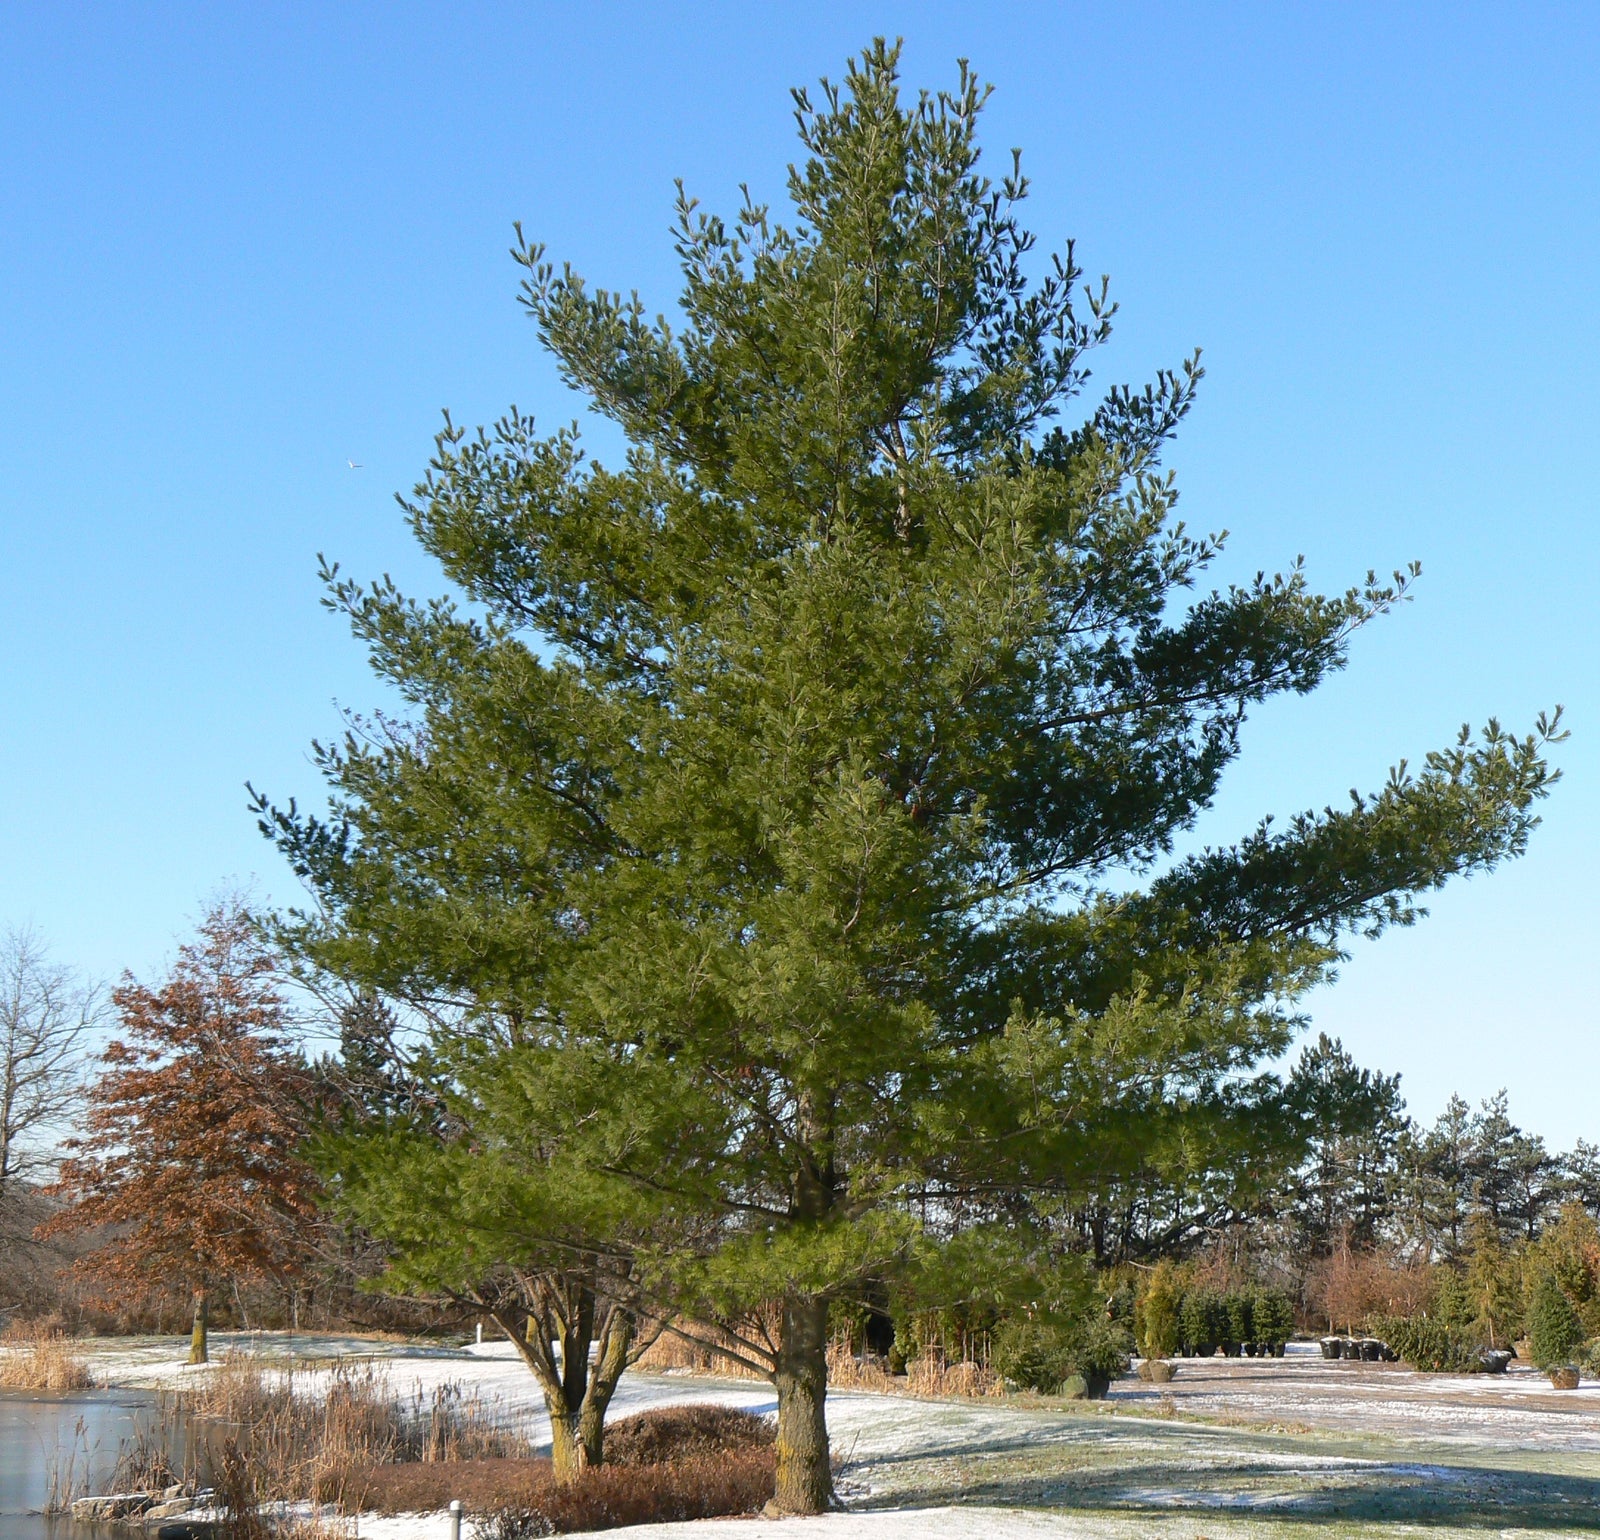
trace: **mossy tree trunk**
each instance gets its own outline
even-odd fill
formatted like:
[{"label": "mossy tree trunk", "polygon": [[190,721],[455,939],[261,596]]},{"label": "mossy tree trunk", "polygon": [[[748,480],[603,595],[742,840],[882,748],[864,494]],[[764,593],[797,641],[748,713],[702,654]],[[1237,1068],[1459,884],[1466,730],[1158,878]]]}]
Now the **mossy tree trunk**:
[{"label": "mossy tree trunk", "polygon": [[[553,1468],[558,1483],[577,1480],[585,1470],[603,1463],[604,1420],[620,1377],[637,1355],[635,1326],[631,1315],[618,1304],[608,1304],[596,1332],[596,1299],[592,1288],[578,1286],[529,1290],[532,1299],[515,1308],[492,1308],[488,1311],[539,1381],[551,1423]],[[560,1342],[559,1360],[551,1344]]]},{"label": "mossy tree trunk", "polygon": [[209,1298],[208,1291],[203,1287],[195,1290],[193,1294],[193,1307],[189,1364],[205,1364],[208,1360],[208,1316]]}]

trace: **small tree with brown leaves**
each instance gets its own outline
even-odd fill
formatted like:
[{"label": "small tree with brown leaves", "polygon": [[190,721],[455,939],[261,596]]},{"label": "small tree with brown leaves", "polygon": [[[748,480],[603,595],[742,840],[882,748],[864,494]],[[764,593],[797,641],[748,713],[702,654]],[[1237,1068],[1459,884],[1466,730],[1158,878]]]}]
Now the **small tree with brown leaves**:
[{"label": "small tree with brown leaves", "polygon": [[69,1203],[41,1229],[43,1234],[103,1227],[110,1237],[74,1267],[112,1304],[148,1298],[152,1288],[184,1292],[193,1306],[192,1363],[207,1360],[208,1302],[220,1285],[264,1278],[288,1284],[305,1258],[305,1226],[314,1213],[315,1177],[298,1153],[308,1077],[286,1041],[283,1002],[273,983],[271,958],[257,940],[247,914],[235,903],[214,907],[159,989],[150,989],[127,977],[113,995],[124,1032],[102,1055],[103,1074],[90,1090],[85,1137],[69,1141],[55,1190]]}]

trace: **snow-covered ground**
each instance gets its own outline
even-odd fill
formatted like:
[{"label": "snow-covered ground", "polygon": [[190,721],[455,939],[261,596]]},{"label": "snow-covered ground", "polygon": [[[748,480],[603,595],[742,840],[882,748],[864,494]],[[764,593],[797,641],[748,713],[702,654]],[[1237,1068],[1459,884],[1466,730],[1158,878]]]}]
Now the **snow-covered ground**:
[{"label": "snow-covered ground", "polygon": [[1492,1447],[1510,1442],[1555,1450],[1600,1451],[1600,1383],[1586,1382],[1577,1391],[1555,1392],[1546,1376],[1523,1364],[1502,1375],[1421,1375],[1401,1365],[1323,1361],[1316,1343],[1293,1343],[1283,1360],[1224,1359],[1178,1361],[1179,1373],[1169,1386],[1156,1387],[1130,1378],[1113,1387],[1113,1403],[1128,1407],[1159,1407],[1166,1393],[1180,1414],[1304,1427],[1363,1435],[1380,1434]]},{"label": "snow-covered ground", "polygon": [[[1513,1533],[1520,1519],[1544,1533],[1600,1529],[1600,1386],[1558,1393],[1530,1370],[1499,1376],[1422,1376],[1395,1365],[1328,1363],[1307,1343],[1281,1360],[1182,1361],[1171,1385],[1121,1380],[1108,1403],[1066,1405],[1031,1399],[929,1401],[846,1391],[829,1394],[829,1422],[847,1511],[816,1521],[723,1520],[637,1528],[630,1535],[782,1540],[791,1534],[847,1540],[952,1540],[956,1537],[1174,1537],[1260,1535],[1260,1515],[1272,1514],[1272,1536],[1390,1533],[1389,1522],[1425,1526],[1431,1536],[1481,1530],[1491,1512]],[[214,1338],[214,1353],[245,1352],[298,1368],[309,1392],[331,1360],[370,1359],[397,1395],[427,1395],[447,1381],[478,1397],[536,1448],[548,1448],[548,1427],[534,1381],[507,1343],[451,1348],[350,1338],[231,1334]],[[760,1381],[632,1374],[619,1387],[612,1416],[699,1399],[771,1412],[774,1392]],[[183,1364],[185,1344],[169,1338],[86,1343],[96,1377],[119,1386],[175,1384],[208,1371]],[[360,1519],[356,1540],[448,1540],[444,1515]]]}]

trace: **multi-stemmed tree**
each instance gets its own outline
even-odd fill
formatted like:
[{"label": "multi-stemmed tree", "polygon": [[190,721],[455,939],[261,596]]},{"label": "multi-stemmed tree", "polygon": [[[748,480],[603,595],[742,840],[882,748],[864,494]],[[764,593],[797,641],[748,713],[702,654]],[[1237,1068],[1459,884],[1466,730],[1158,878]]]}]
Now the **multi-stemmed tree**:
[{"label": "multi-stemmed tree", "polygon": [[605,1416],[621,1376],[654,1341],[661,1323],[640,1324],[624,1207],[613,1200],[602,1212],[584,1172],[560,1166],[558,1151],[529,1138],[515,1075],[492,1074],[481,1080],[458,1061],[456,1083],[419,1095],[367,1098],[360,1111],[320,1130],[311,1147],[329,1176],[328,1197],[341,1216],[383,1243],[389,1256],[388,1283],[493,1319],[533,1374],[544,1398],[552,1429],[552,1457],[557,1479],[568,1480],[602,1461]]},{"label": "multi-stemmed tree", "polygon": [[[1213,796],[1252,704],[1312,688],[1344,662],[1351,633],[1398,601],[1407,578],[1319,596],[1300,571],[1194,594],[1222,542],[1185,532],[1160,458],[1201,378],[1194,360],[1142,390],[1114,389],[1074,427],[1058,425],[1113,317],[1104,284],[1085,290],[1071,250],[1041,262],[1018,219],[1022,174],[982,175],[976,134],[984,92],[964,67],[955,91],[902,100],[893,48],[877,43],[819,98],[796,95],[803,158],[789,173],[790,222],[749,201],[727,222],[680,200],[677,244],[685,285],[672,323],[520,246],[527,308],[567,382],[627,435],[620,463],[586,459],[573,429],[545,438],[520,414],[471,436],[448,424],[409,510],[415,533],[469,604],[421,603],[329,573],[330,596],[412,709],[322,750],[331,818],[260,804],[264,822],[319,898],[287,933],[310,960],[349,980],[464,1010],[439,1060],[500,1093],[474,1150],[523,1172],[532,1206],[578,1189],[593,1224],[626,1215],[640,1302],[726,1323],[767,1300],[771,1330],[744,1330],[732,1349],[773,1376],[779,1399],[777,1506],[815,1512],[831,1500],[824,1405],[828,1306],[901,1267],[958,1281],[1029,1251],[1026,1194],[1080,1194],[1152,1166],[1170,1173],[1246,1146],[1268,1097],[1254,1067],[1289,1041],[1294,997],[1325,974],[1344,934],[1412,920],[1415,894],[1521,851],[1551,777],[1541,753],[1554,724],[1515,739],[1492,723],[1365,796],[1155,870]],[[652,1222],[692,1218],[695,1245],[640,1245]]]}]

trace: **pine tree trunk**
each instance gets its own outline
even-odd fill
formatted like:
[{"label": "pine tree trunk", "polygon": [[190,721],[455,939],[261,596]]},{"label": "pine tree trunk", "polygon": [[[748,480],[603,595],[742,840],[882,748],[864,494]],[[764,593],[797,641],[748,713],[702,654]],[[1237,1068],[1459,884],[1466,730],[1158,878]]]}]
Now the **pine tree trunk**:
[{"label": "pine tree trunk", "polygon": [[203,1289],[195,1291],[193,1299],[193,1312],[189,1364],[202,1364],[208,1362],[208,1293]]},{"label": "pine tree trunk", "polygon": [[544,1323],[530,1313],[523,1327],[510,1312],[491,1311],[491,1316],[515,1347],[540,1384],[551,1427],[551,1456],[554,1478],[559,1483],[574,1481],[592,1463],[580,1433],[580,1415],[568,1395],[564,1367],[553,1361]]},{"label": "pine tree trunk", "polygon": [[609,1405],[619,1380],[628,1365],[628,1351],[634,1335],[633,1322],[623,1311],[613,1306],[601,1331],[599,1349],[582,1403],[577,1424],[577,1436],[584,1450],[588,1466],[599,1466],[603,1461],[604,1422]]},{"label": "pine tree trunk", "polygon": [[545,1397],[551,1426],[552,1438],[551,1453],[554,1479],[559,1483],[573,1482],[590,1466],[589,1452],[579,1435],[577,1417],[566,1405],[564,1396],[558,1394],[554,1396],[547,1392]]},{"label": "pine tree trunk", "polygon": [[825,1413],[827,1368],[826,1353],[827,1302],[817,1296],[798,1296],[785,1300],[781,1342],[774,1379],[778,1395],[778,1415],[774,1508],[783,1514],[818,1514],[828,1511],[832,1503],[832,1483]]}]

